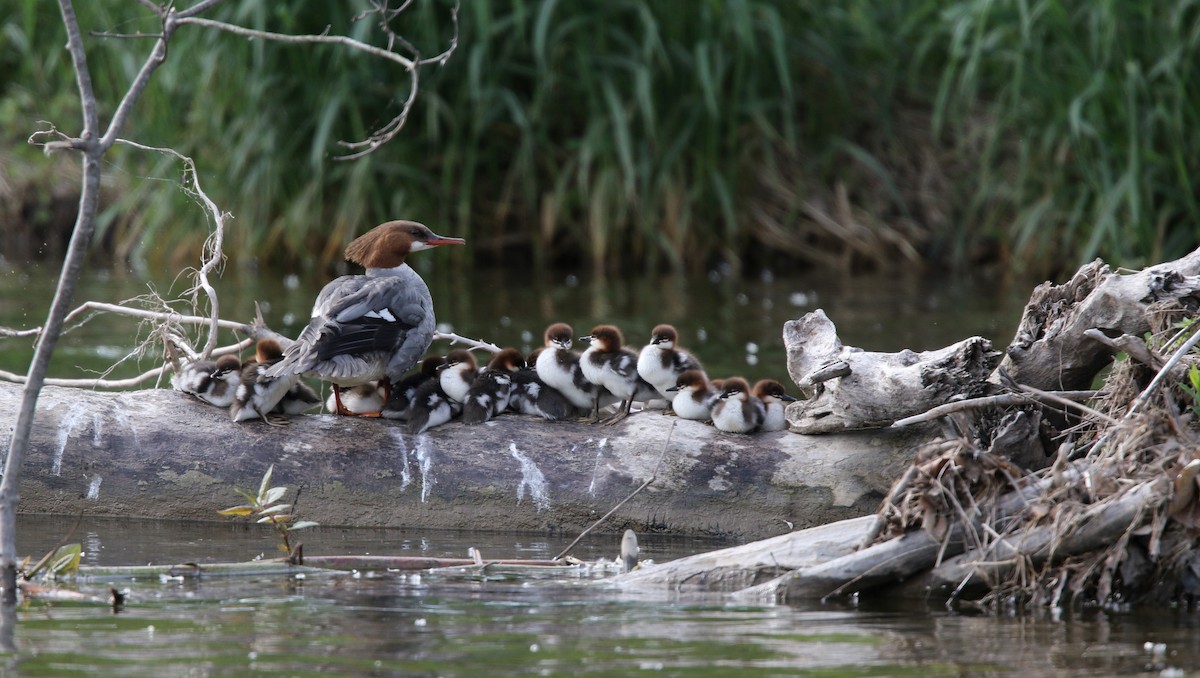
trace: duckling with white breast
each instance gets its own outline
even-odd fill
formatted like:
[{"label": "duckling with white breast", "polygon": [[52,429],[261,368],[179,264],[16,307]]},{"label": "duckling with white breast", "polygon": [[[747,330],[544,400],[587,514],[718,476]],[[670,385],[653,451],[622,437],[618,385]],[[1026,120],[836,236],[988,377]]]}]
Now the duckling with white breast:
[{"label": "duckling with white breast", "polygon": [[650,342],[640,351],[637,364],[638,374],[647,382],[656,388],[661,396],[669,401],[673,399],[674,393],[668,391],[676,386],[679,375],[689,370],[703,370],[701,364],[691,353],[677,347],[678,335],[676,328],[668,324],[660,324],[653,329]]},{"label": "duckling with white breast", "polygon": [[672,406],[675,413],[679,418],[702,421],[709,421],[712,417],[711,412],[714,405],[721,397],[722,391],[710,384],[704,372],[700,370],[687,370],[678,376],[675,386],[666,390],[673,393]]},{"label": "duckling with white breast", "polygon": [[723,392],[712,408],[712,421],[714,426],[721,431],[737,433],[749,433],[761,426],[765,416],[764,408],[761,400],[751,394],[750,386],[744,378],[735,376],[724,379],[722,383]]},{"label": "duckling with white breast", "polygon": [[786,417],[786,403],[793,402],[797,399],[787,394],[785,389],[780,382],[772,379],[761,379],[753,386],[753,395],[763,403],[764,409],[764,419],[759,431],[779,431],[788,429],[788,423]]},{"label": "duckling with white breast", "polygon": [[[623,338],[619,329],[611,325],[595,326],[589,336],[580,338],[590,344],[580,357],[580,367],[585,378],[592,383],[605,389],[622,402],[617,412],[602,422],[607,425],[615,424],[629,415],[635,397],[645,397],[656,390],[638,375],[637,368],[638,354],[623,345]],[[597,396],[593,410],[594,417],[598,419],[599,401]]]},{"label": "duckling with white breast", "polygon": [[580,364],[580,354],[572,349],[574,338],[573,328],[565,323],[554,323],[547,327],[544,334],[544,347],[536,359],[535,366],[538,377],[546,384],[560,393],[576,408],[589,414],[594,407],[600,387],[588,380],[583,374]]}]

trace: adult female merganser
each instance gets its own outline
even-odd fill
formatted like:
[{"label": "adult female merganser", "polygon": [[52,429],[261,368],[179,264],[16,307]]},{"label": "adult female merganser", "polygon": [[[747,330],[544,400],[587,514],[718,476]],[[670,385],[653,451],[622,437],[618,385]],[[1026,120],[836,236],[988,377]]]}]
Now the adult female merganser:
[{"label": "adult female merganser", "polygon": [[[639,376],[636,368],[638,359],[637,353],[623,346],[623,338],[619,329],[611,325],[601,325],[593,328],[591,335],[580,338],[590,343],[589,348],[584,351],[579,360],[582,373],[587,380],[606,389],[622,402],[619,411],[604,421],[610,426],[628,416],[635,397],[646,397],[656,390]],[[597,396],[593,412],[598,417],[599,400]]]},{"label": "adult female merganser", "polygon": [[[341,391],[340,396],[342,406],[352,414],[358,416],[364,416],[373,413],[380,413],[385,406],[384,397],[384,389],[376,380],[362,384],[357,385],[349,389]],[[334,393],[330,393],[323,404],[326,410],[333,413],[337,413],[337,398]]]},{"label": "adult female merganser", "polygon": [[191,394],[202,400],[218,407],[229,407],[233,401],[234,393],[240,381],[241,362],[236,355],[226,354],[215,361],[209,360],[198,360],[184,366],[171,379],[176,390]]},{"label": "adult female merganser", "polygon": [[672,407],[676,415],[685,419],[704,421],[708,421],[712,419],[711,411],[713,406],[721,396],[722,392],[710,384],[703,370],[688,370],[678,376],[675,386],[667,390],[675,393],[672,402]]},{"label": "adult female merganser", "polygon": [[423,279],[404,262],[409,253],[442,245],[463,244],[465,240],[437,235],[423,225],[412,221],[391,221],[378,226],[352,241],[345,249],[345,259],[365,266],[366,274],[342,276],[327,284],[318,295],[312,311],[312,320],[285,354],[284,359],[269,370],[266,376],[276,378],[291,375],[313,376],[333,383],[336,408],[339,414],[350,414],[340,401],[340,389],[379,379],[386,391],[426,353],[436,329],[431,296]]},{"label": "adult female merganser", "polygon": [[712,424],[721,431],[739,433],[749,433],[761,426],[765,415],[762,401],[751,395],[749,383],[743,377],[730,377],[723,380],[723,393],[712,409]]},{"label": "adult female merganser", "polygon": [[687,351],[676,347],[678,336],[675,328],[668,324],[660,324],[653,329],[650,342],[640,351],[637,364],[638,375],[657,389],[662,398],[672,400],[674,394],[667,391],[676,386],[679,375],[688,370],[703,370],[699,361]]},{"label": "adult female merganser", "polygon": [[461,414],[462,410],[462,404],[448,396],[443,389],[439,379],[431,379],[422,383],[413,394],[412,400],[407,412],[407,429],[412,434],[421,434],[430,428],[444,424]]},{"label": "adult female merganser", "polygon": [[565,323],[553,323],[544,331],[544,347],[535,362],[536,375],[545,383],[563,395],[574,407],[590,413],[595,405],[599,387],[586,379],[580,366],[580,354],[572,350],[574,335],[573,327]]},{"label": "adult female merganser", "polygon": [[765,412],[763,424],[759,427],[761,431],[779,431],[788,429],[788,423],[785,415],[786,403],[795,401],[797,399],[787,394],[781,382],[770,379],[761,379],[753,386],[753,395],[763,403]]},{"label": "adult female merganser", "polygon": [[459,403],[465,403],[467,393],[479,372],[476,362],[472,354],[467,349],[454,349],[447,354],[443,365],[439,367],[439,382],[442,389],[449,398]]},{"label": "adult female merganser", "polygon": [[419,387],[429,381],[437,381],[439,374],[439,367],[445,363],[445,357],[438,355],[425,357],[417,370],[411,373],[393,386],[389,399],[383,408],[381,416],[385,418],[402,420],[407,419],[410,406]]},{"label": "adult female merganser", "polygon": [[[558,421],[573,416],[576,408],[561,392],[547,384],[533,367],[527,363],[527,367],[513,374],[513,386],[509,401],[509,409],[524,414],[538,416],[550,421]],[[543,350],[538,348],[535,354]],[[531,363],[534,354],[531,354]]]},{"label": "adult female merganser", "polygon": [[462,420],[465,425],[478,425],[507,410],[512,390],[513,374],[526,366],[524,358],[516,349],[506,348],[494,356],[483,371],[477,375],[467,392],[463,404]]},{"label": "adult female merganser", "polygon": [[[230,407],[231,417],[236,422],[259,418],[272,425],[282,425],[288,423],[286,417],[272,416],[275,411],[290,414],[300,413],[320,401],[311,389],[301,383],[298,373],[277,378],[269,376],[268,372],[283,359],[283,350],[275,339],[262,339],[256,343],[256,357],[243,363],[239,384]],[[292,402],[277,410],[280,405],[290,398]]]}]

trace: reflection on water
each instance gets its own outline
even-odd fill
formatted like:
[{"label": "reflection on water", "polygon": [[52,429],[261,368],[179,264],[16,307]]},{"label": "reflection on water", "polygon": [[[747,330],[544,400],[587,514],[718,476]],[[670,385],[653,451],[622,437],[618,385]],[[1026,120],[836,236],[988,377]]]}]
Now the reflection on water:
[{"label": "reflection on water", "polygon": [[[788,383],[781,331],[785,322],[822,307],[838,327],[843,342],[869,350],[934,349],[973,335],[982,335],[1002,349],[1011,337],[1033,284],[1001,288],[976,280],[865,276],[838,279],[821,274],[799,277],[777,277],[766,271],[751,279],[732,279],[718,271],[696,278],[627,276],[596,285],[569,273],[537,273],[526,270],[486,270],[463,273],[435,267],[428,258],[415,262],[430,285],[442,330],[528,351],[541,345],[544,328],[552,322],[569,322],[580,336],[599,323],[613,323],[623,329],[627,344],[638,347],[647,343],[653,325],[670,322],[680,330],[681,344],[696,353],[713,376],[743,375],[752,380],[769,376]],[[253,318],[255,301],[262,302],[265,319],[273,328],[294,337],[307,321],[314,297],[326,279],[309,280],[286,274],[230,272],[217,283],[223,317],[246,322]],[[101,315],[62,339],[51,370],[55,376],[79,376],[77,366],[96,372],[128,357],[113,376],[131,376],[151,367],[161,354],[155,346],[137,368],[130,353],[147,332],[133,321]],[[33,327],[43,322],[58,271],[0,274],[0,326]],[[176,296],[187,284],[169,279],[151,281],[95,272],[82,284],[76,300],[118,301],[148,292],[148,284],[167,296]],[[30,339],[0,339],[0,370],[25,372],[31,352]]]},{"label": "reflection on water", "polygon": [[[129,592],[129,604],[116,615],[104,606],[35,603],[18,610],[17,654],[0,658],[5,675],[239,676],[246,675],[621,675],[642,671],[712,675],[1111,675],[1145,671],[1177,676],[1200,662],[1198,619],[1193,610],[1171,609],[1152,615],[1092,613],[1062,616],[990,617],[956,615],[918,601],[783,606],[737,605],[720,601],[622,594],[587,574],[540,577],[382,573],[341,573],[298,578],[279,575],[174,581],[114,581]],[[105,564],[244,558],[271,544],[267,534],[223,525],[88,520],[80,529],[90,562]],[[464,555],[468,546],[479,546],[488,557],[550,557],[565,541],[539,535],[322,529],[305,536],[306,552],[400,554],[405,548],[429,555]],[[36,555],[53,545],[74,519],[25,518],[21,522],[20,552]],[[644,535],[643,547],[659,562],[715,546],[705,540],[683,540]],[[591,536],[578,551],[585,558],[611,557],[618,551],[618,534]],[[81,586],[86,591],[103,591],[107,581]]]}]

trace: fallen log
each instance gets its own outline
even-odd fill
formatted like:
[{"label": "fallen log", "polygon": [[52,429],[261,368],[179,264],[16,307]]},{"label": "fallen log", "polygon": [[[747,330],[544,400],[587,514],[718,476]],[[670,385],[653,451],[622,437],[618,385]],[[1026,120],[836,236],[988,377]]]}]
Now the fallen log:
[{"label": "fallen log", "polygon": [[[20,510],[25,513],[98,515],[224,521],[216,512],[238,502],[234,487],[254,487],[272,463],[276,485],[301,488],[297,514],[325,525],[521,530],[574,534],[588,526],[658,470],[656,480],[625,505],[601,529],[720,535],[741,539],[759,538],[870,513],[911,458],[912,451],[930,436],[930,429],[852,432],[818,437],[782,432],[745,435],[723,433],[703,424],[647,410],[611,428],[506,414],[485,425],[469,427],[455,422],[413,437],[394,421],[318,415],[297,416],[287,428],[272,427],[257,421],[234,424],[227,413],[178,392],[161,389],[110,393],[47,386],[42,392],[22,484]],[[0,439],[10,431],[21,393],[19,385],[0,382]]]}]

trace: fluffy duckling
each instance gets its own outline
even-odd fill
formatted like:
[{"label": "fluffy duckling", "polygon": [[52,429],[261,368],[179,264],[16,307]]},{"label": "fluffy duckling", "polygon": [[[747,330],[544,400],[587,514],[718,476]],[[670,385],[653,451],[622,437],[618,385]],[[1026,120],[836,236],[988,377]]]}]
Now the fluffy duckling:
[{"label": "fluffy duckling", "polygon": [[199,360],[183,366],[179,372],[173,375],[172,382],[175,389],[189,394],[218,407],[228,407],[232,404],[235,392],[240,381],[241,363],[237,356],[231,354],[222,356],[215,361],[209,360]]},{"label": "fluffy duckling", "polygon": [[547,327],[544,334],[544,346],[534,362],[537,375],[543,382],[561,394],[576,408],[585,412],[591,412],[596,403],[599,387],[584,377],[580,364],[580,354],[572,349],[574,338],[573,328],[565,323],[554,323]]},{"label": "fluffy duckling", "polygon": [[502,413],[507,409],[512,390],[513,374],[526,367],[525,359],[516,349],[506,348],[494,356],[483,371],[478,374],[468,390],[463,403],[463,423],[469,425],[481,424]]},{"label": "fluffy duckling", "polygon": [[712,408],[712,424],[721,431],[737,433],[750,433],[757,429],[762,423],[765,416],[764,408],[761,400],[752,396],[748,382],[743,377],[731,377],[723,380],[723,393]]},{"label": "fluffy duckling", "polygon": [[640,351],[637,363],[637,373],[647,382],[656,388],[661,397],[671,401],[674,395],[670,390],[676,386],[679,375],[689,370],[703,370],[699,361],[690,353],[677,347],[678,335],[675,327],[668,324],[660,324],[653,329],[650,342]]},{"label": "fluffy duckling", "polygon": [[[377,381],[373,381],[354,386],[348,389],[341,389],[340,398],[344,410],[354,416],[364,416],[382,412],[384,405],[384,394],[385,390]],[[332,391],[325,401],[324,406],[327,411],[337,414],[337,397]]]},{"label": "fluffy duckling", "polygon": [[753,386],[753,395],[763,403],[764,409],[764,419],[759,431],[779,431],[788,429],[788,423],[785,415],[786,403],[793,402],[797,399],[789,395],[780,382],[770,379],[761,379]]},{"label": "fluffy duckling", "polygon": [[677,416],[684,419],[707,421],[712,419],[711,413],[713,405],[721,398],[722,391],[710,384],[704,372],[700,370],[688,370],[677,376],[676,385],[666,390],[673,393],[672,408]]},{"label": "fluffy duckling", "polygon": [[[604,420],[605,425],[613,425],[629,415],[635,396],[654,389],[639,376],[637,369],[638,354],[623,346],[623,338],[619,329],[611,324],[594,327],[590,335],[580,338],[590,344],[580,357],[580,366],[584,377],[592,383],[605,389],[622,402],[617,413]],[[594,417],[598,418],[599,401],[597,396],[593,410]]]},{"label": "fluffy duckling", "polygon": [[576,408],[561,392],[545,383],[538,373],[531,365],[534,356],[532,353],[526,368],[513,373],[513,387],[509,401],[509,409],[524,414],[538,416],[550,421],[558,421],[573,416]]},{"label": "fluffy duckling", "polygon": [[[276,416],[271,413],[299,382],[299,375],[294,374],[276,378],[266,376],[266,372],[283,358],[283,351],[279,343],[273,339],[262,339],[256,343],[256,357],[245,362],[242,366],[239,385],[235,390],[233,401],[230,406],[231,418],[236,422],[257,418],[261,418],[270,425],[283,425],[288,423],[286,417]],[[312,402],[319,402],[319,398],[312,394]]]},{"label": "fluffy duckling", "polygon": [[402,420],[407,419],[410,407],[418,388],[423,384],[429,381],[437,381],[440,367],[446,362],[443,356],[434,355],[425,357],[417,370],[406,376],[394,385],[388,401],[381,412],[381,416],[385,418]]},{"label": "fluffy duckling", "polygon": [[429,379],[419,385],[412,396],[407,412],[407,430],[412,434],[420,434],[431,428],[447,423],[462,414],[462,404],[448,396],[444,390],[440,379]]},{"label": "fluffy duckling", "polygon": [[439,381],[444,392],[449,398],[459,403],[463,403],[466,399],[467,393],[478,374],[477,364],[472,354],[467,349],[456,349],[449,352],[445,357],[445,361],[439,368]]}]

